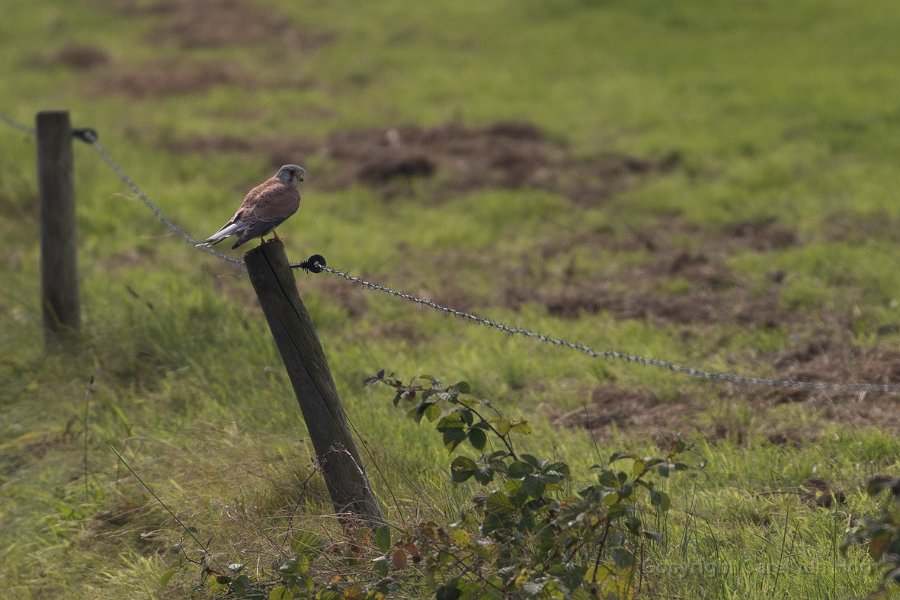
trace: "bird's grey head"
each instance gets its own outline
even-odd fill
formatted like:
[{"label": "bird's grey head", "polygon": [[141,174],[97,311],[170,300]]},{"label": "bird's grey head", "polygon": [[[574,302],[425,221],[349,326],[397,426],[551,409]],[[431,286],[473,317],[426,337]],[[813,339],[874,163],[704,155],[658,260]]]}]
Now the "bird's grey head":
[{"label": "bird's grey head", "polygon": [[276,174],[275,177],[286,184],[298,186],[303,183],[304,179],[305,171],[302,167],[294,164],[288,164],[281,167]]}]

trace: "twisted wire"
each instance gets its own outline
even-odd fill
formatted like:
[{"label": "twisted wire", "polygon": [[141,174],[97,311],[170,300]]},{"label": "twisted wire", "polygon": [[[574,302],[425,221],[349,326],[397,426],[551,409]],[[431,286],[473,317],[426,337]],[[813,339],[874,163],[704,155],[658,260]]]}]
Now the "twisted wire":
[{"label": "twisted wire", "polygon": [[[583,353],[593,358],[612,359],[663,369],[692,377],[741,385],[763,386],[779,388],[805,389],[838,392],[875,392],[900,393],[900,383],[840,382],[813,381],[756,377],[687,367],[670,361],[612,350],[596,350],[586,345],[534,331],[512,326],[471,313],[448,307],[426,299],[379,284],[325,265],[320,261],[314,261],[306,266],[313,267],[364,288],[376,291],[509,334],[533,339],[543,343]],[[299,263],[291,267],[299,268]]]},{"label": "twisted wire", "polygon": [[35,129],[29,126],[23,124],[16,121],[10,117],[0,112],[0,121],[4,122],[9,126],[20,131],[30,135],[35,135]]},{"label": "twisted wire", "polygon": [[179,236],[198,250],[204,251],[232,264],[243,265],[243,260],[226,254],[212,247],[199,245],[200,241],[194,238],[184,229],[167,218],[158,205],[153,202],[142,190],[124,171],[99,142],[95,136],[89,143],[95,150],[102,160],[110,166],[119,178],[141,201],[169,231]]},{"label": "twisted wire", "polygon": [[[841,392],[869,392],[900,393],[900,383],[848,382],[830,382],[756,377],[687,367],[670,361],[613,350],[596,350],[586,345],[523,328],[515,327],[471,313],[440,304],[327,266],[324,258],[319,255],[314,255],[302,263],[292,264],[292,268],[303,268],[317,273],[323,271],[356,285],[472,322],[512,335],[516,335],[536,340],[542,343],[583,353],[593,358],[611,359],[658,368],[701,379],[745,385]],[[223,253],[211,247],[197,245],[199,241],[191,236],[188,232],[167,218],[163,212],[127,174],[99,142],[96,132],[88,127],[73,130],[74,136],[92,146],[103,161],[107,163],[121,180],[141,201],[167,229],[195,247],[232,264],[244,265],[243,260]],[[22,132],[34,135],[35,130],[0,113],[0,121]]]},{"label": "twisted wire", "polygon": [[[111,167],[114,172],[118,177],[171,233],[178,235],[186,242],[199,249],[232,264],[243,265],[243,260],[226,254],[212,247],[198,245],[200,241],[194,238],[186,230],[167,218],[159,206],[152,201],[99,142],[96,130],[89,128],[74,128],[72,132],[74,137],[90,145],[107,165]],[[0,112],[0,120],[13,128],[33,136],[37,131],[33,128],[22,124]]]}]

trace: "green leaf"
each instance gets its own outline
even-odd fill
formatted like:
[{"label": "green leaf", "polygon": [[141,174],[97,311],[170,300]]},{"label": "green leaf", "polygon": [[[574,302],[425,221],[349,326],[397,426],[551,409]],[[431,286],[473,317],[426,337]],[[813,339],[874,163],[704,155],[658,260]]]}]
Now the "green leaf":
[{"label": "green leaf", "polygon": [[541,477],[532,475],[527,475],[523,481],[523,488],[532,498],[540,498],[545,490],[545,484]]},{"label": "green leaf", "polygon": [[293,597],[293,593],[289,591],[287,587],[283,585],[278,585],[270,590],[268,596],[268,600],[289,600]]},{"label": "green leaf", "polygon": [[244,569],[245,565],[242,563],[232,563],[227,566],[228,570],[229,570],[235,573],[239,573],[240,571]]},{"label": "green leaf", "polygon": [[528,435],[532,433],[532,429],[527,420],[520,420],[511,424],[510,432],[516,433],[524,435]]},{"label": "green leaf", "polygon": [[456,389],[459,393],[466,394],[471,393],[472,389],[469,383],[465,381],[461,381],[451,386]]},{"label": "green leaf", "polygon": [[641,530],[642,522],[639,518],[635,516],[631,516],[626,522],[626,527],[631,534],[636,536],[641,534]]},{"label": "green leaf", "polygon": [[614,548],[611,553],[614,562],[619,568],[629,567],[634,564],[634,554],[623,548]]},{"label": "green leaf", "polygon": [[177,567],[173,567],[168,569],[162,573],[159,579],[159,583],[161,587],[167,586],[169,582],[174,575],[178,569]]},{"label": "green leaf", "polygon": [[497,491],[492,493],[487,497],[485,506],[487,511],[490,513],[498,513],[500,514],[512,512],[515,508],[515,507],[509,497],[501,491]]},{"label": "green leaf", "polygon": [[460,580],[457,578],[450,581],[436,590],[436,600],[458,600],[461,596],[461,591],[459,587]]},{"label": "green leaf", "polygon": [[548,582],[546,580],[542,582],[528,581],[522,584],[522,591],[528,596],[537,596],[544,588]]},{"label": "green leaf", "polygon": [[521,479],[535,471],[534,466],[525,461],[513,461],[508,467],[507,472],[507,476],[514,479]]},{"label": "green leaf", "polygon": [[671,505],[670,497],[664,492],[658,490],[654,490],[650,492],[651,505],[659,507],[660,511],[668,511]]},{"label": "green leaf", "polygon": [[637,455],[631,452],[627,452],[617,451],[612,454],[608,462],[611,463],[626,458],[637,459],[638,457]]},{"label": "green leaf", "polygon": [[291,544],[291,548],[298,554],[302,554],[307,556],[314,557],[318,555],[325,545],[321,539],[313,533],[306,531],[299,531],[294,534],[294,538]]},{"label": "green leaf", "polygon": [[474,476],[477,482],[482,485],[486,485],[492,481],[495,473],[494,469],[489,466],[485,467],[480,467],[475,470]]},{"label": "green leaf", "polygon": [[252,581],[246,574],[242,574],[235,579],[231,584],[231,588],[238,596],[242,595],[252,587]]},{"label": "green leaf", "polygon": [[479,451],[483,450],[487,442],[487,436],[483,429],[473,428],[468,431],[468,437],[469,441],[474,448]]},{"label": "green leaf", "polygon": [[450,467],[452,480],[455,483],[461,483],[473,476],[477,468],[475,461],[470,458],[462,456],[459,456],[453,460]]},{"label": "green leaf", "polygon": [[546,467],[545,471],[549,473],[550,472],[556,472],[566,476],[570,475],[570,468],[568,464],[561,461],[553,463]]},{"label": "green leaf", "polygon": [[533,466],[535,470],[540,470],[547,461],[542,461],[536,457],[530,454],[522,454],[520,459]]},{"label": "green leaf", "polygon": [[374,542],[377,548],[384,553],[387,553],[391,546],[391,531],[389,525],[383,525],[376,530],[374,536]]},{"label": "green leaf", "polygon": [[435,403],[427,400],[422,399],[419,403],[415,408],[415,414],[413,417],[416,422],[419,423],[423,417],[428,413],[431,408],[435,406]]},{"label": "green leaf", "polygon": [[503,521],[498,513],[491,512],[486,514],[481,526],[481,531],[483,535],[489,535],[496,530],[503,527]]},{"label": "green leaf", "polygon": [[467,548],[471,543],[471,538],[469,534],[466,530],[462,529],[453,529],[450,533],[450,540],[457,546],[461,548]]},{"label": "green leaf", "polygon": [[657,458],[644,458],[645,466],[646,470],[649,470],[655,468],[659,465],[667,462],[666,458],[662,458],[657,457]]},{"label": "green leaf", "polygon": [[467,439],[467,433],[462,429],[448,429],[443,431],[443,442],[448,451],[452,453],[458,445]]},{"label": "green leaf", "polygon": [[377,574],[381,575],[382,577],[386,577],[389,573],[389,565],[388,560],[386,556],[382,556],[373,560],[373,568]]},{"label": "green leaf", "polygon": [[609,469],[605,469],[598,475],[598,480],[601,485],[608,487],[616,487],[619,483],[614,472]]},{"label": "green leaf", "polygon": [[423,413],[424,417],[428,419],[429,422],[433,422],[441,416],[441,411],[439,407],[434,403],[430,403],[424,411]]},{"label": "green leaf", "polygon": [[641,533],[647,538],[653,540],[663,545],[664,541],[663,536],[659,533],[655,531],[646,530]]},{"label": "green leaf", "polygon": [[447,414],[438,421],[436,428],[438,431],[443,432],[452,429],[464,429],[465,425],[458,410]]}]

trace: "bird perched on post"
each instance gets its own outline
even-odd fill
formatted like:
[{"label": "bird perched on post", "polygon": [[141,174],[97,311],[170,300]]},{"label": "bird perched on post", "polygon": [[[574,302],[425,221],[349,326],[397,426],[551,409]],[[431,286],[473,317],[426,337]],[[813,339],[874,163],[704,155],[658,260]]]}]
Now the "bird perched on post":
[{"label": "bird perched on post", "polygon": [[292,163],[281,167],[274,176],[251,190],[245,197],[241,205],[233,217],[217,232],[196,246],[212,246],[232,235],[239,235],[231,249],[237,248],[251,239],[273,233],[275,239],[280,239],[274,229],[298,210],[300,202],[299,189],[304,180],[305,169]]}]

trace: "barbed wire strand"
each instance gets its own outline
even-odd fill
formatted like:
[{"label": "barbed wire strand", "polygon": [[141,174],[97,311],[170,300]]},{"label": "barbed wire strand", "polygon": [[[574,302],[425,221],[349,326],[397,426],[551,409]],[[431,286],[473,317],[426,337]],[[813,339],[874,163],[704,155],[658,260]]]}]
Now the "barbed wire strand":
[{"label": "barbed wire strand", "polygon": [[[199,245],[200,241],[194,238],[190,233],[167,218],[159,206],[151,200],[143,190],[129,177],[118,163],[99,142],[97,132],[90,128],[74,128],[73,136],[90,145],[107,165],[111,168],[118,177],[171,233],[179,236],[185,241],[198,249],[213,255],[232,264],[243,265],[243,260],[226,254],[212,247]],[[35,136],[36,130],[18,122],[4,114],[0,112],[0,120],[18,130]]]},{"label": "barbed wire strand", "polygon": [[[525,329],[507,325],[501,322],[439,304],[433,301],[391,288],[324,265],[320,262],[314,261],[302,267],[314,267],[364,288],[376,291],[450,315],[513,335],[529,338],[548,344],[580,352],[594,358],[611,359],[664,369],[693,377],[742,385],[762,386],[780,388],[806,389],[839,392],[878,392],[895,393],[900,392],[900,383],[840,382],[811,381],[787,379],[764,378],[712,371],[688,367],[669,361],[612,350],[599,351],[583,344]],[[292,264],[291,268],[301,268],[301,264]]]},{"label": "barbed wire strand", "polygon": [[[339,278],[372,291],[376,291],[509,334],[533,339],[546,344],[580,352],[594,358],[618,360],[650,367],[654,367],[697,378],[740,385],[744,385],[840,392],[871,392],[900,393],[900,383],[846,382],[835,382],[766,378],[713,371],[684,366],[670,361],[612,350],[596,350],[586,345],[534,331],[512,326],[474,314],[439,304],[433,301],[382,285],[325,265],[322,257],[315,255],[304,263],[290,264],[291,268],[309,268],[315,272],[324,271]],[[243,260],[223,253],[213,248],[198,245],[199,241],[166,217],[162,211],[125,172],[99,142],[96,133],[92,129],[83,128],[76,130],[77,137],[92,146],[103,161],[107,163],[121,180],[141,201],[167,229],[195,247],[232,264],[244,265]],[[0,113],[0,120],[20,131],[34,135],[35,130]]]},{"label": "barbed wire strand", "polygon": [[166,217],[158,205],[156,205],[124,171],[119,164],[115,161],[101,144],[94,137],[90,144],[98,154],[113,170],[119,178],[141,201],[169,231],[179,236],[196,249],[206,252],[232,264],[243,265],[243,260],[226,254],[210,246],[198,245],[201,241],[194,238],[184,229],[176,224]]},{"label": "barbed wire strand", "polygon": [[29,126],[23,124],[16,121],[10,117],[0,112],[0,121],[2,121],[11,127],[27,134],[31,135],[35,135],[35,129]]}]

